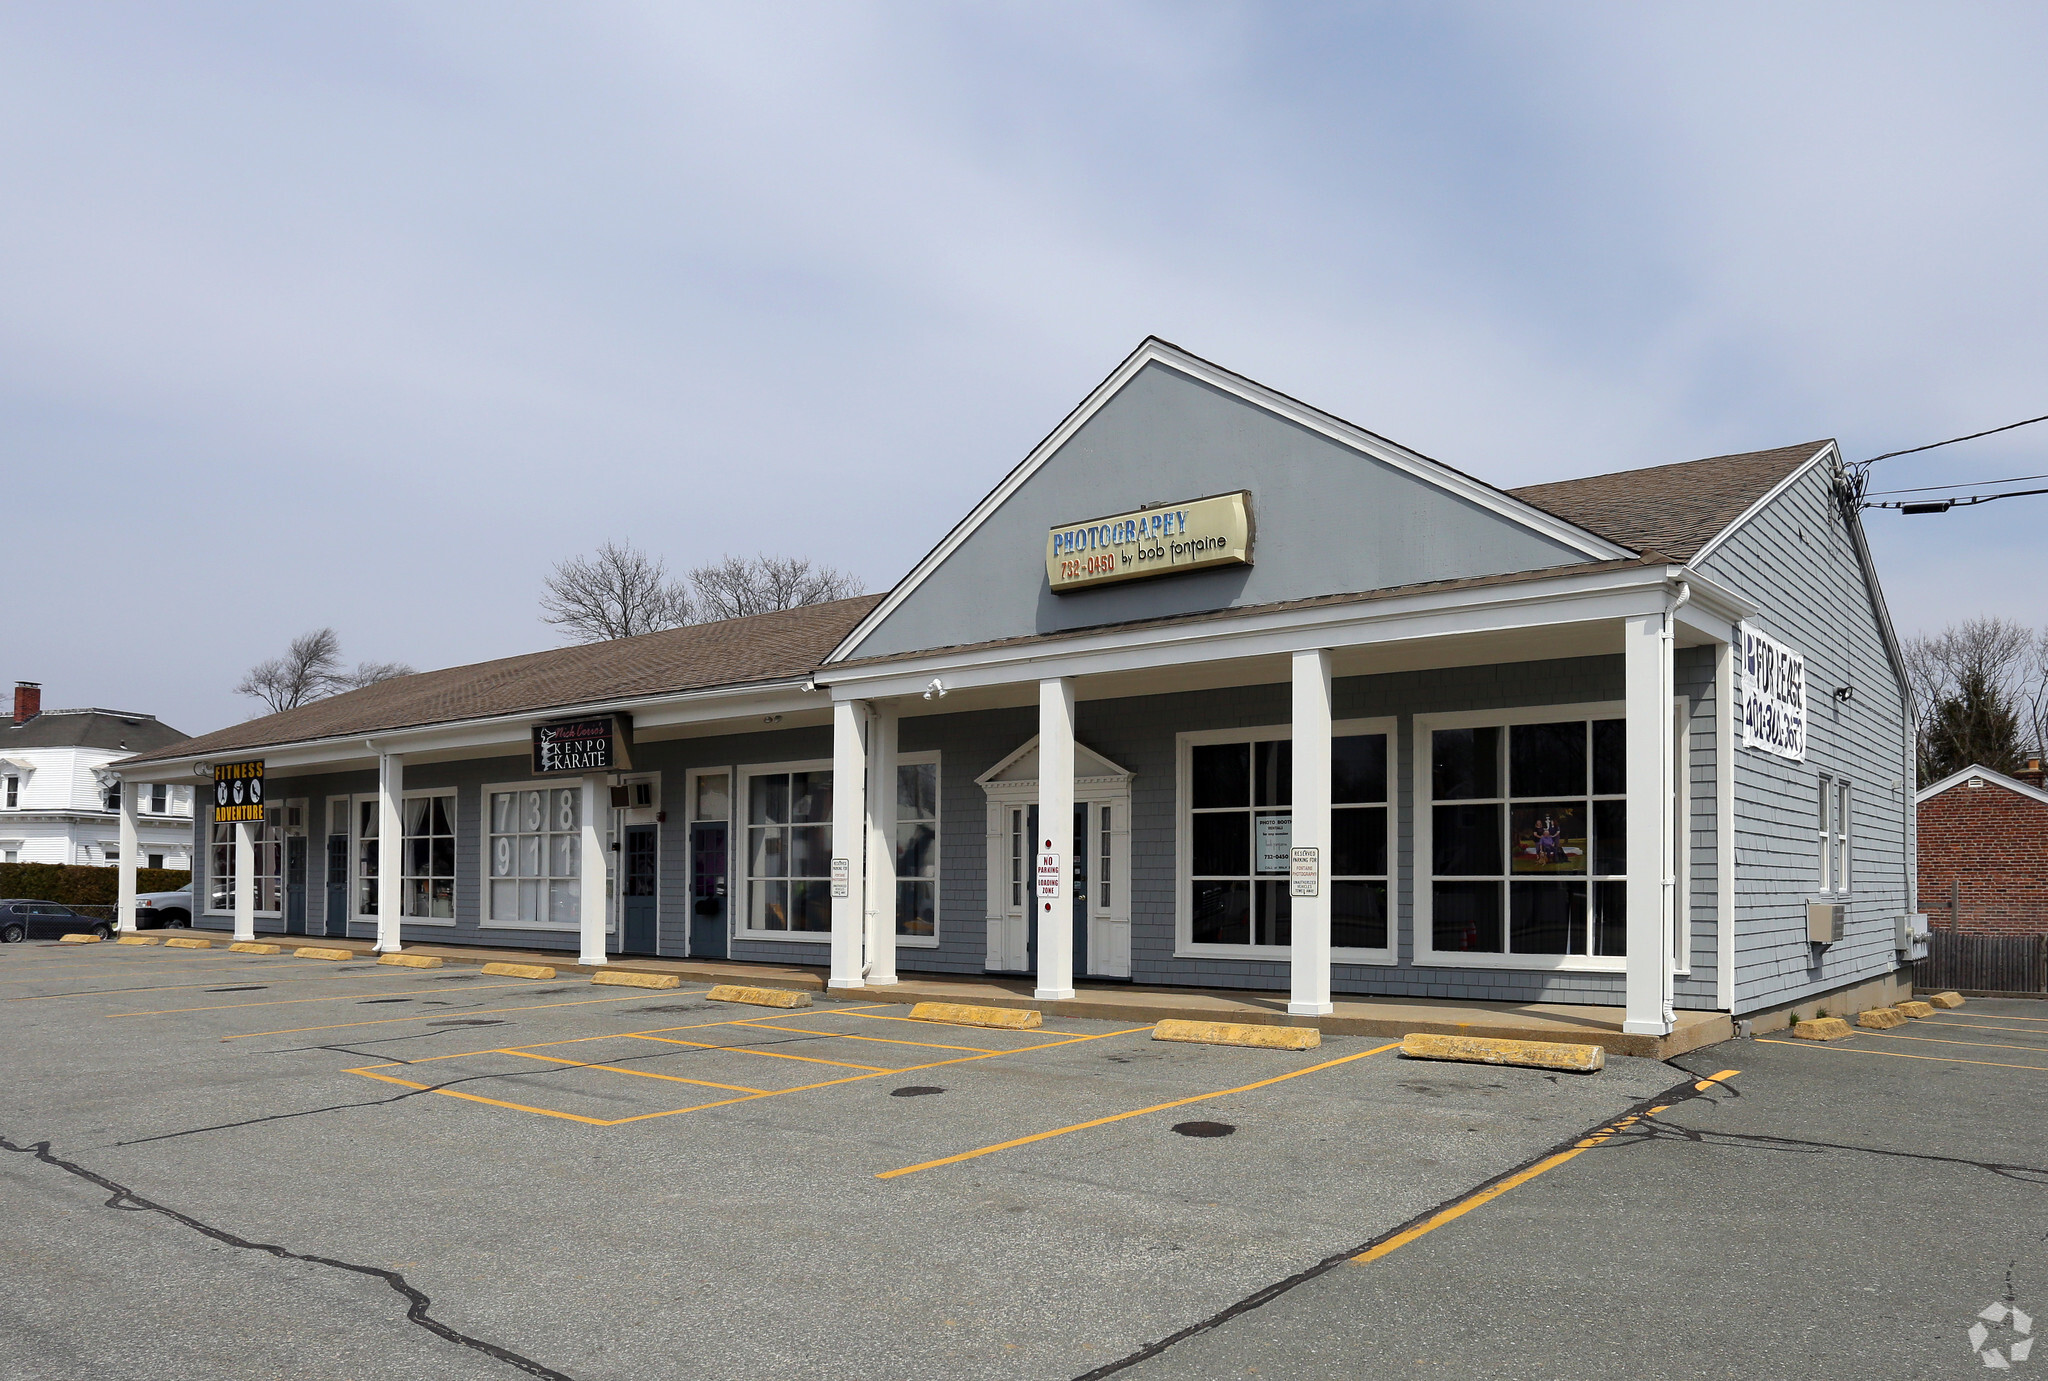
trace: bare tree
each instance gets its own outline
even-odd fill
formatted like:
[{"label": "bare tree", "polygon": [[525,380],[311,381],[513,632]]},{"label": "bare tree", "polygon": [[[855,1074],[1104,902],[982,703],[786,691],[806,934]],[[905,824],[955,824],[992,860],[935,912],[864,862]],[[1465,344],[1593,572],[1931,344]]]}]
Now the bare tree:
[{"label": "bare tree", "polygon": [[813,563],[809,558],[756,556],[749,558],[728,555],[720,561],[693,569],[688,576],[695,591],[697,621],[712,621],[800,607],[858,595],[862,592],[860,582],[851,574]]},{"label": "bare tree", "polygon": [[332,678],[341,668],[338,634],[330,627],[310,631],[292,640],[285,655],[264,660],[252,667],[235,689],[237,693],[258,699],[275,714],[329,695]]},{"label": "bare tree", "polygon": [[2044,664],[2048,664],[2048,634],[2038,638],[2031,630],[2003,618],[1985,617],[1951,625],[1938,633],[1908,640],[1903,650],[1917,705],[1918,774],[1921,785],[1976,763],[2003,772],[2019,767],[2022,753],[2040,746]]},{"label": "bare tree", "polygon": [[271,713],[276,713],[394,677],[414,674],[414,668],[402,662],[359,662],[353,671],[343,667],[338,636],[330,626],[295,637],[284,656],[264,660],[251,668],[235,691],[261,701]]},{"label": "bare tree", "polygon": [[692,604],[685,584],[668,579],[664,563],[631,545],[607,541],[591,556],[578,556],[559,562],[546,580],[541,604],[543,621],[557,626],[572,641],[591,642],[627,637],[677,626],[691,621]]}]

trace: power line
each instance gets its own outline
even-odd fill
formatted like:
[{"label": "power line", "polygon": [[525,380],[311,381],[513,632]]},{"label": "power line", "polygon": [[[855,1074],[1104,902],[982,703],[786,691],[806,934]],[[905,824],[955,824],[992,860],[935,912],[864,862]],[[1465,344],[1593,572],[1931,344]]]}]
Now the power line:
[{"label": "power line", "polygon": [[[1894,489],[1885,491],[1870,491],[1876,495],[1886,495],[1927,492],[1939,489],[1954,488],[1951,484]],[[1992,483],[1996,484],[2026,482],[2035,480],[2048,479],[2048,475],[2034,475],[1979,481],[1974,483]]]},{"label": "power line", "polygon": [[2004,498],[2048,494],[2048,488],[1999,493],[1957,496],[1935,500],[1876,503],[1866,502],[1860,506],[1868,508],[1895,509],[1908,514],[1945,512],[1954,507],[1972,506]]},{"label": "power line", "polygon": [[1860,466],[1867,467],[1881,460],[1925,451],[2007,431],[2048,420],[2048,414],[2033,418],[1942,441],[1881,454],[1856,463]]}]

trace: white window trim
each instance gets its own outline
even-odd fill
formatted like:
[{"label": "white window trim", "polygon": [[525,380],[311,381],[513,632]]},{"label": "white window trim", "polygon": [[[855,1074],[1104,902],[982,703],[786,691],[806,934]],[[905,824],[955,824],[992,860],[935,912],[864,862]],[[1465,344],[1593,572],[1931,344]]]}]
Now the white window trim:
[{"label": "white window trim", "polygon": [[[1176,735],[1176,873],[1175,958],[1290,961],[1291,946],[1195,944],[1192,940],[1192,869],[1191,748],[1201,745],[1266,740],[1292,740],[1292,724],[1182,732]],[[1383,733],[1387,742],[1387,831],[1388,945],[1383,948],[1332,947],[1332,964],[1389,966],[1395,964],[1398,941],[1398,720],[1392,716],[1333,721],[1332,738]]]},{"label": "white window trim", "polygon": [[[361,886],[359,847],[360,843],[361,803],[379,801],[379,793],[372,792],[349,795],[349,838],[347,888],[347,905],[350,923],[375,927],[377,923],[376,913],[363,913],[359,906]],[[419,925],[449,928],[459,925],[461,885],[458,848],[454,903],[458,918],[399,917],[401,926]],[[460,810],[460,788],[447,786],[403,790],[401,801],[442,796],[452,797],[455,809]],[[386,854],[380,837],[380,879],[386,862]],[[456,814],[456,840],[460,839],[459,818]],[[402,828],[403,810],[401,805],[400,817]]]},{"label": "white window trim", "polygon": [[[617,784],[629,792],[629,805],[622,807],[611,806],[607,795],[604,807],[608,822],[605,835],[607,871],[607,934],[613,937],[612,951],[623,949],[623,917],[624,833],[628,828],[647,827],[655,829],[655,926],[654,957],[665,957],[662,952],[662,883],[663,879],[662,852],[664,827],[658,818],[666,809],[659,770],[617,772]],[[630,805],[632,789],[643,784],[650,786],[651,805],[643,806]],[[488,847],[489,820],[483,820],[483,844]],[[487,860],[487,853],[479,852],[480,866]],[[480,880],[489,881],[480,873]]]},{"label": "white window trim", "polygon": [[[945,792],[941,754],[937,750],[899,754],[896,759],[898,767],[930,764],[937,767],[933,847],[934,869],[934,934],[928,937],[897,933],[895,939],[898,948],[908,947],[934,949],[939,948],[944,932],[944,878],[943,855]],[[892,862],[895,848],[894,829],[896,822],[892,803],[890,839]],[[888,901],[891,925],[896,924],[894,887]],[[894,802],[894,783],[890,783],[890,801]]]},{"label": "white window trim", "polygon": [[[1854,833],[1853,829],[1854,793],[1852,780],[1824,771],[1817,778],[1817,805],[1822,817],[1817,821],[1818,875],[1815,895],[1837,901],[1846,901],[1854,895]],[[1838,864],[1841,886],[1835,886]]]},{"label": "white window trim", "polygon": [[[509,782],[487,783],[479,787],[476,844],[477,925],[479,929],[566,933],[579,933],[581,922],[503,921],[491,919],[489,910],[490,798],[493,793],[582,788],[581,774],[557,774]],[[608,795],[601,797],[598,807],[606,823],[599,826],[599,836],[607,852],[616,835],[610,824],[618,810],[610,806]],[[617,899],[607,896],[605,931],[608,937],[616,935],[619,923]],[[589,873],[579,843],[579,888]],[[609,857],[605,858],[606,871],[600,885],[610,877]],[[657,904],[657,940],[659,919]]]},{"label": "white window trim", "polygon": [[[205,891],[208,906],[200,914],[211,917],[234,918],[235,912],[232,908],[224,910],[214,909],[211,905],[214,879],[211,872],[212,862],[212,829],[217,822],[209,818],[206,822],[207,831],[204,855],[209,863],[205,879]],[[280,816],[278,844],[279,848],[280,867],[278,892],[281,904],[283,897],[283,840],[282,807],[280,802]],[[276,910],[257,910],[252,913],[255,919],[282,920],[284,914],[281,906]],[[239,849],[239,832],[235,839],[235,847]]]},{"label": "white window trim", "polygon": [[[1430,733],[1438,729],[1514,725],[1580,719],[1626,719],[1625,702],[1596,702],[1415,715],[1411,742],[1414,884],[1412,889],[1413,961],[1416,966],[1487,968],[1529,971],[1626,973],[1626,956],[1503,954],[1477,954],[1466,951],[1436,951],[1433,946],[1433,809]],[[1647,865],[1631,838],[1631,870]],[[1592,901],[1589,884],[1589,928]]]},{"label": "white window trim", "polygon": [[[746,862],[747,805],[752,777],[797,772],[833,772],[834,764],[830,758],[773,763],[743,764],[734,768],[733,787],[729,803],[728,843],[732,852],[728,875],[728,911],[731,940],[820,945],[830,944],[830,931],[778,931],[752,928]],[[837,857],[838,841],[832,840],[827,857]],[[834,822],[827,821],[828,836],[835,827]],[[893,925],[893,893],[890,902],[890,913]],[[839,784],[834,776],[835,801]],[[905,937],[897,936],[899,946]]]}]

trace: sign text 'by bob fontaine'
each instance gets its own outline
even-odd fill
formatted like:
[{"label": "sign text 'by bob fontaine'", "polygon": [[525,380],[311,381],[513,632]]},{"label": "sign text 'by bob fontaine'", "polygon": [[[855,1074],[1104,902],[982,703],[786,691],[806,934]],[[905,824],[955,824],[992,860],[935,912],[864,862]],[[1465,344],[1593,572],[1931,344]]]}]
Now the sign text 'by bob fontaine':
[{"label": "sign text 'by bob fontaine'", "polygon": [[1745,624],[1741,627],[1743,745],[1789,759],[1804,760],[1807,722],[1805,657]]},{"label": "sign text 'by bob fontaine'", "polygon": [[264,760],[251,760],[232,764],[214,765],[214,821],[219,822],[261,822],[264,818]]},{"label": "sign text 'by bob fontaine'", "polygon": [[1250,564],[1252,535],[1249,491],[1242,490],[1183,502],[1157,505],[1110,517],[1057,526],[1049,531],[1046,554],[1047,577],[1055,593],[1145,577],[1178,573],[1227,564]]}]

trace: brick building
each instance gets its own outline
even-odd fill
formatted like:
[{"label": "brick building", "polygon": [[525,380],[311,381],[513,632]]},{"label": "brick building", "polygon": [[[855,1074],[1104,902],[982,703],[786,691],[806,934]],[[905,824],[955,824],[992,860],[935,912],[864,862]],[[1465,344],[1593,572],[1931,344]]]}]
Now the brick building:
[{"label": "brick building", "polygon": [[2024,772],[2011,776],[1975,765],[1922,789],[1917,795],[1919,900],[1933,927],[1982,934],[2048,934],[2048,790],[2044,790],[2042,761],[2034,758]]}]

